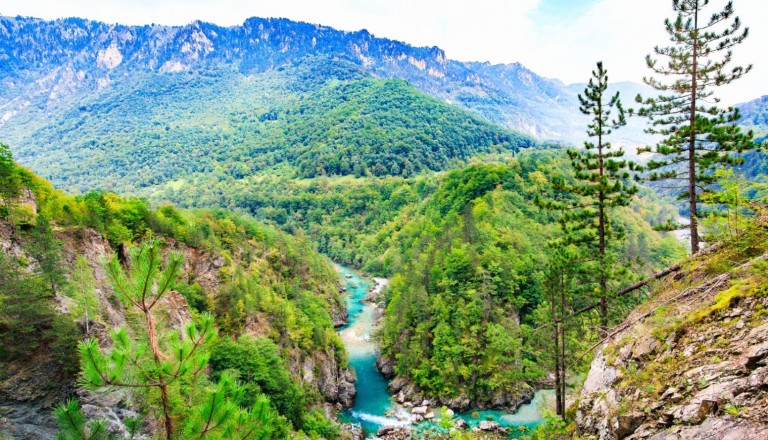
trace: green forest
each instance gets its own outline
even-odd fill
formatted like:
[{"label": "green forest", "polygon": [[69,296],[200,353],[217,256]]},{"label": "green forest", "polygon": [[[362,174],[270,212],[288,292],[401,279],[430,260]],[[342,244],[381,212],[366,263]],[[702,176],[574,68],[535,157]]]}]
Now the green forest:
[{"label": "green forest", "polygon": [[[627,97],[610,87],[609,66],[597,61],[575,104],[585,121],[582,146],[568,146],[515,132],[425,93],[398,76],[372,75],[354,63],[320,55],[246,75],[235,67],[219,65],[168,74],[142,70],[94,94],[73,94],[50,108],[44,121],[24,113],[0,145],[0,401],[0,440],[20,434],[5,427],[6,414],[26,436],[72,440],[130,439],[299,439],[358,440],[378,434],[348,421],[362,384],[352,356],[373,340],[375,363],[391,409],[368,417],[388,420],[377,437],[423,440],[649,438],[663,432],[686,438],[685,429],[751,429],[764,426],[768,348],[765,235],[768,223],[768,172],[765,107],[758,102],[740,109],[719,105],[716,91],[750,73],[752,65],[734,66],[731,51],[749,36],[729,2],[719,9],[699,0],[675,0],[665,27],[671,41],[646,57],[648,93]],[[637,162],[615,138],[632,118],[642,118],[657,143],[639,147]],[[547,395],[532,422],[501,427],[494,412],[513,412]],[[363,317],[372,324],[356,347],[343,337]],[[359,305],[350,301],[350,290],[365,290]],[[738,375],[739,387],[721,385]],[[41,414],[32,422],[16,413]],[[353,272],[363,285],[350,285]]]}]

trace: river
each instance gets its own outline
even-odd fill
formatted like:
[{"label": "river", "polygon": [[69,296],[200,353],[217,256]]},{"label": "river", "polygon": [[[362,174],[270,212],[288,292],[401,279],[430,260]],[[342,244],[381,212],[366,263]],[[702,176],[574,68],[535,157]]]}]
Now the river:
[{"label": "river", "polygon": [[[354,406],[340,415],[342,422],[360,424],[369,437],[376,434],[379,428],[386,426],[406,426],[411,424],[411,417],[408,411],[396,405],[387,389],[387,381],[378,371],[375,366],[378,349],[373,333],[379,317],[375,304],[363,301],[367,298],[372,283],[348,267],[335,265],[347,290],[346,298],[349,315],[349,323],[340,328],[340,336],[349,354],[349,364],[355,370],[357,395]],[[514,415],[503,411],[484,411],[456,414],[467,421],[471,427],[475,427],[481,420],[493,420],[505,427],[511,427],[512,435],[521,431],[513,428],[524,427],[529,429],[541,423],[542,419],[541,408],[547,405],[551,406],[553,392],[549,389],[537,392],[532,402],[523,406]],[[387,283],[383,279],[374,279],[379,289]]]}]

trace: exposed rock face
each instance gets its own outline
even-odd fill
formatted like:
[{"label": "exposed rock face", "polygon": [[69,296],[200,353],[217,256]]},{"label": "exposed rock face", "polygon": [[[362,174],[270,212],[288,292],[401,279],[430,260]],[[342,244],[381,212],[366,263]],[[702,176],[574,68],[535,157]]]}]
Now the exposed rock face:
[{"label": "exposed rock face", "polygon": [[500,425],[496,422],[490,421],[483,421],[479,422],[478,427],[481,431],[494,431],[498,429]]},{"label": "exposed rock face", "polygon": [[[392,361],[385,357],[377,357],[376,364],[375,364],[378,370],[387,378],[392,378],[394,375],[394,366]],[[398,390],[403,387],[401,385]]]},{"label": "exposed rock face", "polygon": [[576,420],[579,432],[583,437],[603,440],[618,439],[763,439],[768,437],[768,326],[760,312],[768,307],[768,297],[763,276],[750,271],[751,261],[714,278],[694,271],[687,275],[693,286],[683,290],[675,287],[675,281],[670,280],[649,303],[632,313],[614,336],[596,354],[582,392]]},{"label": "exposed rock face", "polygon": [[531,401],[534,395],[534,389],[524,384],[516,391],[503,390],[492,396],[484,396],[473,401],[469,397],[461,395],[452,397],[444,397],[434,398],[431,405],[423,403],[425,397],[433,398],[433,396],[425,396],[409,378],[404,376],[395,376],[393,362],[385,357],[379,357],[376,362],[376,366],[385,377],[392,378],[388,385],[388,390],[395,395],[395,400],[405,406],[414,407],[413,411],[425,406],[444,406],[463,413],[471,408],[488,409],[507,409],[513,413],[522,405]]},{"label": "exposed rock face", "polygon": [[[327,401],[340,403],[345,408],[352,407],[356,393],[354,382],[354,378],[350,370],[339,366],[334,359],[325,353],[316,353],[312,364],[315,364],[318,371],[316,384],[319,388],[322,395]],[[305,363],[305,373],[307,370]]]},{"label": "exposed rock face", "polygon": [[384,427],[379,430],[375,439],[388,440],[408,440],[412,439],[411,432],[407,428],[397,427]]},{"label": "exposed rock face", "polygon": [[[118,436],[124,436],[128,433],[123,420],[136,415],[137,410],[129,393],[115,390],[105,393],[93,393],[77,388],[76,373],[63,374],[46,353],[38,353],[35,358],[21,364],[4,365],[0,377],[0,439],[5,435],[22,440],[33,440],[53,438],[58,428],[52,413],[56,405],[70,398],[78,397],[85,416],[105,420],[109,431]],[[111,344],[109,333],[113,328],[126,325],[125,312],[120,301],[115,297],[103,266],[103,260],[116,253],[107,239],[92,229],[55,229],[56,237],[64,243],[63,263],[71,270],[78,256],[84,256],[93,270],[95,291],[101,304],[101,321],[91,322],[90,331],[86,336],[96,338],[103,348]],[[349,407],[354,403],[355,391],[353,374],[347,369],[337,365],[335,353],[312,352],[309,357],[299,352],[291,355],[299,360],[292,372],[297,375],[304,371],[306,385],[316,388],[327,401]],[[199,283],[206,293],[217,294],[221,284],[219,273],[225,262],[221,255],[188,246],[169,238],[163,238],[164,252],[177,251],[184,255],[184,264],[179,277]],[[161,301],[157,310],[168,325],[180,331],[192,320],[186,298],[172,290]],[[0,252],[17,257],[21,256],[33,261],[30,256],[25,254],[11,227],[5,222],[0,222]],[[266,316],[256,314],[248,319],[246,330],[258,336],[267,336],[271,330]],[[57,295],[56,307],[60,313],[68,313],[71,300],[63,295]],[[339,314],[344,310],[342,306],[334,304],[332,308]],[[27,201],[33,204],[34,196]]]},{"label": "exposed rock face", "polygon": [[6,435],[12,438],[22,440],[32,440],[53,438],[57,430],[57,425],[52,413],[55,406],[60,402],[74,395],[75,389],[75,381],[72,375],[61,375],[59,365],[54,365],[50,358],[39,356],[27,365],[21,365],[17,363],[6,364],[0,384],[0,438]]}]

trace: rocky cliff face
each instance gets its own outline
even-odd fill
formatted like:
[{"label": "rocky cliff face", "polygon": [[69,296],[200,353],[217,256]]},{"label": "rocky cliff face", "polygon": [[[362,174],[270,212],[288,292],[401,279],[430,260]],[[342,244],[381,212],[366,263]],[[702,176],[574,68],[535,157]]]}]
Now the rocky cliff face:
[{"label": "rocky cliff face", "polygon": [[[31,358],[5,365],[0,371],[0,436],[7,435],[17,439],[53,438],[57,429],[52,413],[54,407],[68,398],[78,396],[86,416],[106,420],[110,430],[118,435],[128,433],[121,420],[136,416],[138,410],[130,394],[122,391],[106,393],[94,393],[78,388],[76,372],[62,372],[44,349]],[[63,261],[67,272],[73,269],[78,256],[84,256],[93,270],[96,293],[101,303],[101,319],[91,325],[86,337],[97,338],[103,347],[110,344],[109,332],[116,327],[126,325],[125,311],[120,302],[114,295],[103,266],[104,259],[125,251],[113,248],[107,239],[94,230],[77,228],[55,228],[55,234],[64,245]],[[353,376],[349,369],[338,364],[334,352],[307,352],[291,348],[289,352],[291,373],[308,388],[317,390],[327,402],[343,407],[352,406],[355,392]],[[222,284],[221,271],[229,262],[218,253],[200,248],[193,248],[170,238],[162,238],[165,252],[178,251],[184,255],[185,263],[179,277],[197,282],[207,294],[215,296]],[[163,321],[180,331],[192,319],[186,299],[174,290],[164,299],[159,311]],[[7,222],[0,221],[0,252],[23,258],[34,265],[34,259],[24,251],[25,244]],[[268,320],[264,317],[255,316],[250,318],[245,330],[257,336],[267,336],[271,331]],[[60,313],[69,313],[72,303],[69,297],[61,293],[55,296],[56,308]],[[331,302],[330,314],[343,323],[347,313],[341,303]]]},{"label": "rocky cliff face", "polygon": [[768,398],[768,323],[765,312],[768,308],[768,267],[764,250],[751,248],[744,253],[734,253],[732,249],[719,250],[714,256],[701,258],[689,263],[684,273],[663,282],[650,302],[632,313],[605,345],[597,351],[578,403],[577,426],[584,438],[611,439],[768,439],[768,410],[765,403]]}]

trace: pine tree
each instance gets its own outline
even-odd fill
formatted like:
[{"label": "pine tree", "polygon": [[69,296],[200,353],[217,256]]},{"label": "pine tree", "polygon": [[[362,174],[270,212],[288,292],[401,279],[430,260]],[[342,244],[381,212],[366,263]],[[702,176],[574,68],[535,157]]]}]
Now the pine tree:
[{"label": "pine tree", "polygon": [[555,378],[556,415],[564,418],[566,405],[565,400],[566,366],[566,347],[567,329],[565,319],[571,308],[573,289],[572,283],[573,255],[567,250],[574,251],[574,247],[569,248],[557,245],[553,250],[546,272],[544,287],[547,297],[549,308],[549,317],[552,344],[551,351],[552,365]]},{"label": "pine tree", "polygon": [[[624,150],[615,150],[607,139],[613,132],[626,124],[626,114],[621,102],[619,92],[608,98],[608,76],[602,62],[598,62],[583,95],[579,95],[581,113],[592,116],[586,134],[595,141],[585,141],[583,150],[570,150],[569,154],[577,183],[560,187],[575,196],[574,200],[566,204],[561,223],[568,240],[595,249],[597,257],[595,269],[597,277],[601,333],[605,333],[608,325],[608,282],[621,271],[612,255],[611,247],[619,241],[623,235],[612,220],[611,209],[628,205],[637,188],[630,183],[629,164],[623,158]],[[617,113],[612,117],[614,109]]]},{"label": "pine tree", "polygon": [[90,331],[90,323],[94,320],[98,318],[100,306],[99,301],[94,289],[94,279],[92,271],[85,256],[78,256],[76,260],[71,282],[72,296],[74,303],[73,314],[77,317],[84,319],[87,335]]},{"label": "pine tree", "polygon": [[542,286],[545,300],[539,306],[535,312],[536,322],[547,323],[535,332],[534,344],[538,345],[541,364],[550,364],[555,380],[555,407],[557,416],[564,417],[566,408],[566,377],[569,366],[569,354],[579,352],[583,344],[589,340],[589,329],[579,318],[572,315],[585,304],[586,296],[585,287],[590,284],[584,280],[590,275],[585,263],[586,259],[582,248],[573,244],[568,244],[561,238],[548,244],[549,258],[543,272]]},{"label": "pine tree", "polygon": [[83,341],[79,346],[82,362],[82,383],[93,390],[105,387],[123,387],[145,392],[150,406],[150,414],[157,414],[162,421],[166,439],[187,438],[222,438],[255,439],[268,437],[274,415],[266,398],[259,398],[252,409],[240,408],[244,390],[231,376],[223,375],[216,384],[209,383],[207,376],[210,347],[216,337],[212,315],[205,314],[198,322],[190,323],[182,334],[172,331],[165,331],[158,326],[155,310],[162,299],[168,294],[182,264],[182,256],[172,252],[164,269],[160,270],[161,256],[158,244],[149,242],[129,251],[129,273],[125,271],[115,256],[108,264],[107,273],[115,291],[122,301],[144,320],[143,337],[133,340],[124,328],[112,332],[112,348],[107,353],[101,350],[96,340]]},{"label": "pine tree", "polygon": [[[702,16],[710,0],[673,0],[673,9],[677,14],[675,21],[666,18],[665,23],[672,45],[654,48],[655,55],[666,58],[666,63],[660,63],[649,54],[646,59],[648,67],[656,74],[671,78],[673,82],[665,83],[653,77],[644,78],[644,82],[661,93],[658,97],[643,99],[639,94],[635,100],[643,105],[638,114],[648,117],[651,125],[646,132],[665,136],[654,150],[665,159],[649,161],[647,168],[649,181],[670,180],[681,184],[672,186],[685,190],[679,195],[689,203],[691,251],[699,252],[698,205],[701,195],[713,181],[711,171],[719,164],[731,165],[740,163],[739,153],[755,148],[752,132],[742,133],[736,123],[739,118],[738,111],[730,107],[725,109],[716,106],[720,99],[712,98],[713,88],[731,83],[750,71],[752,66],[728,68],[732,60],[732,49],[748,36],[749,28],[741,29],[741,21],[734,14],[732,1],[707,20]],[[650,151],[650,147],[638,151]]]}]

